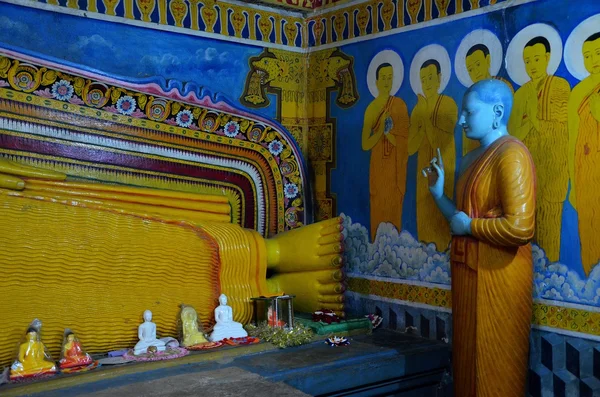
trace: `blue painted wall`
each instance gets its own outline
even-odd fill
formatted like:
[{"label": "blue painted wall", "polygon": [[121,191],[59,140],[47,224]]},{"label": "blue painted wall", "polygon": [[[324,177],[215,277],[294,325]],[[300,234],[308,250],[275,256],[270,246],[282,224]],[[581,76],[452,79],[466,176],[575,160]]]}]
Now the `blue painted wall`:
[{"label": "blue painted wall", "polygon": [[[560,34],[564,45],[571,31],[584,20],[600,12],[600,3],[596,0],[583,0],[576,2],[565,0],[539,1],[440,24],[341,47],[343,52],[354,57],[354,67],[360,99],[355,106],[347,110],[332,105],[332,116],[337,119],[337,164],[332,173],[331,187],[337,198],[338,211],[350,217],[347,243],[348,247],[347,259],[350,273],[449,283],[449,268],[446,257],[437,256],[437,260],[447,263],[438,266],[446,276],[436,279],[418,275],[421,264],[415,265],[414,272],[402,274],[398,265],[394,271],[376,271],[381,266],[388,266],[390,262],[407,263],[394,257],[385,259],[384,246],[397,251],[399,256],[402,247],[410,247],[411,252],[428,250],[411,236],[417,237],[415,206],[416,196],[415,186],[417,174],[415,155],[408,159],[407,185],[402,214],[402,229],[410,234],[399,235],[384,227],[382,240],[371,244],[369,240],[370,211],[369,202],[369,167],[370,153],[361,149],[361,133],[364,111],[373,98],[367,86],[367,69],[372,58],[382,50],[391,49],[399,54],[404,64],[404,77],[402,85],[396,96],[404,100],[410,113],[416,104],[417,97],[412,91],[409,80],[409,72],[412,59],[421,48],[430,44],[441,44],[449,53],[452,64],[452,76],[443,94],[451,96],[460,108],[465,89],[454,73],[454,57],[463,38],[474,29],[488,29],[494,32],[502,43],[504,55],[511,40],[520,30],[533,23],[543,23],[553,26]],[[538,297],[598,305],[600,295],[597,291],[600,286],[600,265],[587,278],[584,274],[580,254],[580,245],[577,226],[577,213],[566,199],[563,211],[560,264],[549,262],[542,251],[534,252],[534,264],[536,268],[536,288]],[[563,59],[554,75],[567,79],[572,89],[579,81],[568,72]],[[460,160],[462,133],[458,127],[455,134],[458,169]],[[498,75],[510,81],[504,63]],[[369,266],[365,266],[366,261],[374,262]],[[516,89],[521,86],[511,81]],[[373,257],[379,251],[381,258]]]},{"label": "blue painted wall", "polygon": [[[213,93],[222,93],[233,103],[238,104],[249,68],[248,59],[261,53],[263,48],[223,41],[113,23],[35,9],[0,2],[0,44],[6,44],[17,48],[23,52],[33,52],[38,56],[47,56],[74,63],[115,76],[137,79],[159,76],[184,82],[193,82],[208,89]],[[270,107],[251,111],[260,113],[270,118],[276,118],[276,101],[272,99]]]}]

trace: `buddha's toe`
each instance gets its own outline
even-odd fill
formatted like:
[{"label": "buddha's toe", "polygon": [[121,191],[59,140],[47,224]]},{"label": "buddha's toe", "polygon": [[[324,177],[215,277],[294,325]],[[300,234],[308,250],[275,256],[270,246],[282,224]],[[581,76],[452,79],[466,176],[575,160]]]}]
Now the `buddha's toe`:
[{"label": "buddha's toe", "polygon": [[318,301],[322,303],[343,303],[344,301],[344,296],[340,294],[341,295],[319,295],[318,297]]},{"label": "buddha's toe", "polygon": [[345,290],[345,286],[343,283],[339,282],[333,282],[335,283],[320,284],[318,288],[317,289],[318,293],[324,295],[337,295],[342,294]]}]

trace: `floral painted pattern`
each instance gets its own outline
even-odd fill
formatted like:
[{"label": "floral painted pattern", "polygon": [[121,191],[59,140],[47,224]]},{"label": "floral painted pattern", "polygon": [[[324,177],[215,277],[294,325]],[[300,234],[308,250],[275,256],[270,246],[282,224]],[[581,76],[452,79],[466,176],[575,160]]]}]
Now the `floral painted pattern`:
[{"label": "floral painted pattern", "polygon": [[59,100],[65,101],[69,101],[73,95],[74,89],[70,82],[65,80],[61,80],[56,82],[52,85],[51,93],[53,97]]},{"label": "floral painted pattern", "polygon": [[186,109],[179,112],[176,117],[176,121],[177,125],[181,127],[186,128],[190,127],[192,123],[194,118],[192,112]]},{"label": "floral painted pattern", "polygon": [[275,156],[278,156],[283,150],[283,144],[278,140],[274,140],[269,143],[268,148],[271,154]]},{"label": "floral painted pattern", "polygon": [[116,107],[119,113],[123,114],[124,115],[132,115],[135,110],[137,104],[135,99],[128,95],[124,96],[122,96],[117,102]]},{"label": "floral painted pattern", "polygon": [[233,138],[237,136],[239,132],[240,128],[239,124],[235,121],[231,121],[227,122],[224,127],[224,132],[227,137]]},{"label": "floral painted pattern", "polygon": [[292,183],[286,183],[284,189],[284,193],[286,198],[291,199],[295,198],[298,194],[299,190],[296,184]]}]

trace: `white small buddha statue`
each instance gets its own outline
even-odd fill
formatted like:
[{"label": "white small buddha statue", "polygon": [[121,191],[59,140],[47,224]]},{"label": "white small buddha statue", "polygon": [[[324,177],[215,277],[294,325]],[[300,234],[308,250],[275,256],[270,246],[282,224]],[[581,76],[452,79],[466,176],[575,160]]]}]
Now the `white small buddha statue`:
[{"label": "white small buddha statue", "polygon": [[144,322],[139,326],[138,331],[139,342],[135,345],[134,350],[134,355],[139,355],[147,353],[149,347],[154,346],[157,350],[159,352],[166,350],[165,342],[164,342],[156,338],[156,327],[155,323],[151,322],[152,318],[152,312],[149,310],[145,310],[143,314]]},{"label": "white small buddha statue", "polygon": [[210,336],[210,341],[215,342],[228,338],[246,337],[248,335],[241,324],[233,320],[232,308],[227,305],[227,298],[224,294],[220,294],[219,301],[220,305],[214,310],[216,323]]}]

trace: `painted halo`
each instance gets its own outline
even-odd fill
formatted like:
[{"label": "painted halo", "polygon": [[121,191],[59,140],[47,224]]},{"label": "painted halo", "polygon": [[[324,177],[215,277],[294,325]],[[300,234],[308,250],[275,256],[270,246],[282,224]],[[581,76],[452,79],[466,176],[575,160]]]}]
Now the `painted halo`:
[{"label": "painted halo", "polygon": [[568,38],[565,45],[564,54],[565,64],[570,74],[579,80],[587,78],[590,74],[585,67],[582,53],[583,45],[586,39],[596,33],[600,32],[600,14],[596,14],[580,23],[571,33]]},{"label": "painted halo", "polygon": [[427,61],[431,59],[437,60],[440,65],[441,77],[440,87],[437,93],[442,93],[446,87],[450,79],[451,69],[451,63],[449,55],[445,48],[437,44],[432,44],[420,49],[413,58],[410,70],[410,82],[413,92],[418,95],[423,95],[420,73],[421,66]]},{"label": "painted halo", "polygon": [[465,87],[470,87],[473,83],[466,66],[466,54],[474,45],[483,44],[489,49],[491,59],[490,72],[491,76],[495,76],[499,73],[503,59],[503,51],[501,43],[497,36],[489,30],[483,29],[478,29],[471,32],[464,37],[456,53],[454,62],[455,72],[458,79]]},{"label": "painted halo", "polygon": [[396,94],[401,86],[404,76],[404,66],[399,54],[392,50],[383,50],[376,54],[372,59],[369,65],[367,73],[367,84],[370,92],[373,97],[378,97],[378,89],[376,85],[376,73],[377,69],[381,64],[388,63],[393,67],[393,81],[390,93],[392,96]]},{"label": "painted halo", "polygon": [[558,68],[562,59],[562,53],[563,47],[561,38],[558,32],[552,27],[546,24],[538,23],[527,26],[515,35],[508,47],[506,57],[506,69],[511,79],[517,84],[521,86],[528,82],[530,79],[526,72],[525,65],[523,58],[523,51],[527,43],[532,39],[539,36],[545,37],[550,44],[551,50],[551,55],[547,70],[548,75],[553,75]]}]

